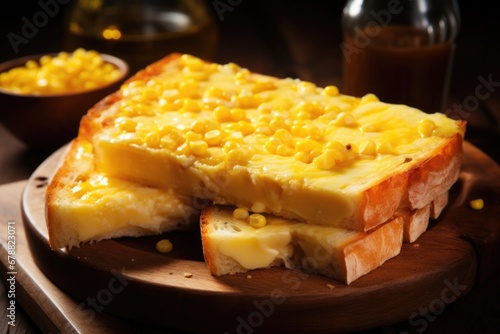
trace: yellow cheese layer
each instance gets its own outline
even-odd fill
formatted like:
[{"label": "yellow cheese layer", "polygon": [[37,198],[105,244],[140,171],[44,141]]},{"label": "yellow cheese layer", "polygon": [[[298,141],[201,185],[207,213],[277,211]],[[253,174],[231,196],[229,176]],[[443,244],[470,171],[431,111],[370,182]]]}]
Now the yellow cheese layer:
[{"label": "yellow cheese layer", "polygon": [[282,216],[302,219],[312,223],[347,226],[361,200],[359,195],[388,176],[416,165],[441,145],[446,139],[460,131],[456,123],[442,114],[427,114],[407,106],[382,103],[373,95],[357,98],[340,94],[335,86],[321,88],[311,83],[293,79],[278,79],[253,73],[234,64],[219,65],[205,63],[197,58],[185,55],[164,65],[163,72],[149,79],[131,81],[121,89],[122,99],[108,108],[97,121],[105,127],[93,137],[96,153],[96,165],[99,171],[111,176],[133,180],[144,184],[175,189],[182,194],[207,198],[223,204],[231,204],[258,212],[267,212]]},{"label": "yellow cheese layer", "polygon": [[212,234],[211,241],[220,253],[237,261],[243,268],[248,269],[266,268],[277,260],[282,260],[286,262],[291,256],[292,252],[291,245],[291,236],[289,224],[282,221],[271,222],[262,228],[254,228],[244,221],[236,220],[226,221],[223,227],[217,229],[217,233]]},{"label": "yellow cheese layer", "polygon": [[75,169],[81,171],[73,185],[66,189],[65,198],[58,201],[58,216],[63,217],[62,223],[68,226],[67,230],[74,234],[77,239],[81,242],[98,239],[102,236],[110,235],[119,236],[121,232],[130,229],[135,229],[144,234],[155,234],[165,231],[165,225],[169,225],[175,222],[177,229],[187,229],[192,226],[193,216],[198,213],[194,208],[193,199],[176,194],[170,190],[148,188],[125,181],[107,177],[93,171],[93,157],[89,148],[82,145],[79,149],[74,161]]}]

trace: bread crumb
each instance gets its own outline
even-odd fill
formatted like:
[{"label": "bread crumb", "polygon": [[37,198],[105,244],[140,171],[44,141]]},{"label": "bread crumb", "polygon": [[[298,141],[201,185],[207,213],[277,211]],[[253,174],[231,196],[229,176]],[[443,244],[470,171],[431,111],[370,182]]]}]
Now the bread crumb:
[{"label": "bread crumb", "polygon": [[132,262],[136,260],[132,258],[131,260]]},{"label": "bread crumb", "polygon": [[417,248],[421,247],[420,246],[420,244],[418,243],[414,243],[412,246],[412,247]]},{"label": "bread crumb", "polygon": [[252,279],[252,276],[251,275],[247,275],[247,279]]},{"label": "bread crumb", "polygon": [[333,289],[336,287],[334,285],[330,284],[326,284],[326,285],[329,289]]},{"label": "bread crumb", "polygon": [[194,275],[192,273],[186,272],[184,273],[184,277],[189,278],[190,278]]}]

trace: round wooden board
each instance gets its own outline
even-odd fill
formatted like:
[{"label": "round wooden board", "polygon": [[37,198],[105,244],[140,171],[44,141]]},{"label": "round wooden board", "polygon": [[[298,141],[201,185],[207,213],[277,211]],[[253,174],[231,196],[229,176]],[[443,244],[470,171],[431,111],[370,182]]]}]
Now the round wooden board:
[{"label": "round wooden board", "polygon": [[[211,276],[203,260],[200,238],[197,233],[178,232],[165,234],[160,236],[109,240],[68,250],[51,251],[49,247],[44,212],[44,194],[47,180],[56,168],[64,149],[57,151],[36,170],[28,181],[22,197],[22,206],[27,236],[34,259],[45,275],[64,291],[82,301],[79,309],[70,311],[85,312],[90,321],[94,312],[108,312],[131,320],[193,332],[246,333],[257,332],[316,333],[329,333],[362,330],[413,319],[429,309],[438,309],[467,293],[481,277],[486,277],[499,258],[500,170],[495,162],[469,143],[464,143],[464,160],[460,179],[450,191],[450,202],[438,221],[432,221],[429,230],[413,244],[405,244],[400,254],[380,267],[349,285],[316,274],[278,268],[216,278]],[[161,254],[155,250],[155,243],[162,238],[171,238],[175,246],[170,254]],[[483,198],[486,204],[482,211],[473,211],[467,203],[476,196]]]}]

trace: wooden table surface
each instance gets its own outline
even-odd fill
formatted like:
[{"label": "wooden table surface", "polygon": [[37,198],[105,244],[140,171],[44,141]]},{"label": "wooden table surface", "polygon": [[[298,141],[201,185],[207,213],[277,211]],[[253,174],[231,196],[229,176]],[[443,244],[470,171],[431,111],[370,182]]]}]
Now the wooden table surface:
[{"label": "wooden table surface", "polygon": [[[232,3],[231,9],[224,12],[222,20],[213,12],[220,33],[217,51],[213,59],[218,62],[235,62],[254,71],[279,76],[290,76],[312,81],[321,86],[329,84],[341,85],[340,14],[345,1],[293,1],[276,0],[271,2],[244,0],[222,3]],[[500,27],[497,16],[499,12],[493,1],[460,1],[462,16],[462,26],[458,41],[453,70],[448,108],[461,104],[475,94],[476,87],[480,84],[479,77],[490,78],[495,82],[500,82]],[[448,308],[443,314],[428,323],[425,333],[492,333],[500,327],[500,273],[491,277]],[[481,100],[478,107],[467,116],[468,127],[466,139],[486,153],[498,163],[500,159],[500,87],[495,87],[488,98]],[[38,165],[48,156],[49,152],[34,152],[16,139],[0,124],[0,185],[27,179]],[[20,45],[19,52],[15,53],[7,38],[0,40],[0,62],[22,55],[60,50],[65,16],[72,4],[60,4],[57,13],[25,44]],[[0,15],[2,37],[11,32],[20,33],[24,18],[30,18],[42,9],[34,1],[32,6],[18,6],[11,4]],[[39,328],[21,308],[17,308],[16,327],[8,326],[6,320],[7,298],[4,287],[0,284],[0,333],[39,333]],[[375,329],[369,333],[397,333],[404,332],[417,333],[420,328],[403,323],[380,329]],[[215,1],[207,1],[209,8],[213,10]],[[2,228],[7,223],[1,221]]]}]

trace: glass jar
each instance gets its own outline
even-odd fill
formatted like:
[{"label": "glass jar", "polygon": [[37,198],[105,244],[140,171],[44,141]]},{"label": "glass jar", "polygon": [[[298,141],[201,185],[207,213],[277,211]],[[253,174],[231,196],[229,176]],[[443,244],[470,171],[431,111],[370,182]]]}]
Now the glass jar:
[{"label": "glass jar", "polygon": [[344,37],[341,47],[343,55],[343,93],[358,96],[370,93],[377,95],[384,102],[406,104],[430,113],[444,111],[445,103],[447,98],[456,38],[459,30],[460,16],[458,5],[455,0],[409,0],[405,1],[391,0],[349,0],[344,9],[342,17],[342,26]]},{"label": "glass jar", "polygon": [[120,57],[129,62],[132,74],[137,71],[173,52],[188,53],[209,60],[215,55],[218,33],[214,20],[204,0],[78,0],[70,12],[69,21],[69,31],[66,43],[66,49],[71,50],[80,47],[114,55]]}]

